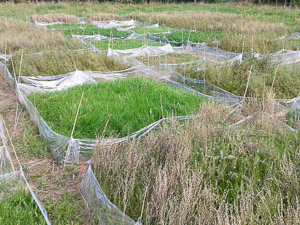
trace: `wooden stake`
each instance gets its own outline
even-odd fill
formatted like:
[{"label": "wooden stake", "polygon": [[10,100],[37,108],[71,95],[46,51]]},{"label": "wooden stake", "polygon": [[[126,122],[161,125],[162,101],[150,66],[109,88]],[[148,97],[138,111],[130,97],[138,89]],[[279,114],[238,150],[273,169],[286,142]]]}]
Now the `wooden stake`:
[{"label": "wooden stake", "polygon": [[20,65],[18,79],[18,83],[20,81],[20,77],[22,64],[23,56],[23,50],[22,48],[21,58]]},{"label": "wooden stake", "polygon": [[7,64],[6,61],[6,54],[7,42],[5,37],[5,54],[4,52],[5,56],[5,61],[4,59],[5,63],[5,68]]},{"label": "wooden stake", "polygon": [[161,108],[162,118],[164,118],[163,110],[162,99],[162,95],[160,93],[160,98]]},{"label": "wooden stake", "polygon": [[15,80],[16,84],[17,83],[16,74],[13,60],[13,56],[11,56],[12,67],[13,69],[13,73]]},{"label": "wooden stake", "polygon": [[[73,125],[72,131],[71,134],[71,138],[73,138],[73,134],[75,129],[76,124],[79,112],[83,97],[84,93],[83,91],[82,94],[79,104],[76,114],[75,119]],[[66,152],[64,163],[64,167],[66,165],[66,161],[70,150],[70,141]]]},{"label": "wooden stake", "polygon": [[245,99],[248,88],[250,80],[250,78],[252,74],[252,65],[251,65],[248,78],[245,91],[243,98],[243,102]]},{"label": "wooden stake", "polygon": [[263,112],[265,109],[265,74],[262,76],[264,76],[264,80],[263,93]]},{"label": "wooden stake", "polygon": [[271,89],[271,91],[274,85],[277,73],[279,67],[279,63],[276,68],[274,77],[272,82]]},{"label": "wooden stake", "polygon": [[100,143],[104,135],[108,124],[112,115],[113,114],[110,114],[108,119],[106,123],[103,131],[95,146],[92,158],[94,158],[97,153],[97,151],[96,151],[98,146]]},{"label": "wooden stake", "polygon": [[[12,141],[11,137],[8,130],[5,122],[2,116],[3,115],[0,115],[1,119],[3,122],[3,124],[7,134],[12,148],[15,156],[19,166],[20,165],[21,165],[17,155],[13,144]],[[14,173],[15,171],[15,169],[13,164],[12,163],[11,159],[10,157],[10,162],[13,168]]]}]

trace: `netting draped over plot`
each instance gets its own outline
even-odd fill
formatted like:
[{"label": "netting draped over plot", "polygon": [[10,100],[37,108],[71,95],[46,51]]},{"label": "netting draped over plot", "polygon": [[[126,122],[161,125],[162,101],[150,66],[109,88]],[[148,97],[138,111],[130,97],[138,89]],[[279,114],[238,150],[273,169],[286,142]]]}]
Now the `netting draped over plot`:
[{"label": "netting draped over plot", "polygon": [[92,21],[92,24],[100,28],[109,29],[115,28],[123,31],[130,30],[135,27],[138,26],[142,25],[142,23],[135,20],[126,20],[124,21]]},{"label": "netting draped over plot", "polygon": [[173,47],[169,44],[168,44],[164,46],[144,46],[139,48],[133,49],[121,50],[117,50],[109,48],[107,54],[107,56],[112,57],[116,57],[116,58],[120,57],[129,58],[133,58],[145,56],[157,56],[166,54],[171,53],[175,52],[174,51]]},{"label": "netting draped over plot", "polygon": [[[0,192],[4,192],[9,191],[13,194],[13,191],[22,188],[26,185],[32,197],[38,206],[44,218],[47,225],[51,224],[48,219],[47,213],[46,211],[35,195],[30,186],[25,176],[22,168],[20,164],[19,166],[19,170],[15,171],[10,154],[8,148],[7,140],[5,135],[5,131],[4,127],[3,122],[0,117],[0,184],[5,185],[5,189],[3,190],[2,191],[0,187]],[[1,205],[1,201],[0,199],[0,203]]]},{"label": "netting draped over plot", "polygon": [[47,22],[40,22],[36,21],[34,22],[36,26],[48,26],[53,25],[64,24],[64,22],[62,22],[58,21],[49,23]]},{"label": "netting draped over plot", "polygon": [[280,38],[278,39],[300,39],[300,32],[297,32],[293,33],[287,34]]},{"label": "netting draped over plot", "polygon": [[0,53],[0,62],[1,60],[8,61],[11,57],[11,55],[4,54]]}]

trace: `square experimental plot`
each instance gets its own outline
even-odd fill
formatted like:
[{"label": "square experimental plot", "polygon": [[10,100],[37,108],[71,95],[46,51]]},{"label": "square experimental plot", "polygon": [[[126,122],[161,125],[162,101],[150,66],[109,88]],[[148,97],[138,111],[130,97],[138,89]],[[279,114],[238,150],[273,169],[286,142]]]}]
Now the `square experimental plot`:
[{"label": "square experimental plot", "polygon": [[51,25],[47,26],[48,30],[53,31],[59,31],[63,33],[66,36],[78,35],[83,36],[94,36],[94,40],[98,35],[100,39],[102,35],[104,40],[105,38],[103,37],[112,38],[126,38],[133,32],[129,31],[124,31],[118,30],[115,28],[107,29],[109,28],[100,28],[92,24],[57,24],[55,25]]},{"label": "square experimental plot", "polygon": [[146,40],[138,39],[131,39],[127,40],[113,40],[93,41],[92,43],[97,49],[102,50],[106,50],[109,48],[117,50],[121,50],[134,49],[140,48],[146,46],[164,46],[164,43],[154,42]]},{"label": "square experimental plot", "polygon": [[142,62],[146,65],[151,66],[160,65],[158,64],[165,65],[179,65],[187,63],[194,63],[198,64],[196,63],[204,58],[203,57],[195,55],[190,54],[178,53],[168,53],[168,54],[157,56],[152,56],[146,57],[148,56],[140,57],[137,59]]},{"label": "square experimental plot", "polygon": [[[237,61],[230,64],[217,64],[212,62],[206,63],[200,63],[202,62],[172,66],[175,71],[185,76],[199,80],[204,80],[233,94],[241,96],[246,95],[246,96],[263,98],[270,97],[278,99],[290,99],[299,96],[300,78],[300,64],[282,65],[278,65],[271,62],[272,58],[268,57],[261,59],[257,59],[253,57],[249,57],[241,62]],[[163,56],[161,59],[161,63],[165,62]]]},{"label": "square experimental plot", "polygon": [[133,77],[114,81],[91,84],[87,84],[71,88],[63,91],[44,94],[33,94],[28,97],[36,106],[42,117],[52,130],[68,137],[71,133],[77,109],[82,93],[85,92],[79,113],[73,138],[94,138],[102,134],[106,123],[111,114],[111,117],[105,132],[105,137],[122,137],[131,134],[164,117],[193,115],[197,113],[202,102],[205,102],[204,98],[182,89],[145,77]]}]

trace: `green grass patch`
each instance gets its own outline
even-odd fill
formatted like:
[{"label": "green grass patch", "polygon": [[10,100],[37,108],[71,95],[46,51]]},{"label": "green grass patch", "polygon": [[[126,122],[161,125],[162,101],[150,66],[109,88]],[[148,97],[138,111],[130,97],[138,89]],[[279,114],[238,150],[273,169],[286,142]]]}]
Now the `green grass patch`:
[{"label": "green grass patch", "polygon": [[121,40],[107,41],[109,40],[102,41],[98,41],[92,42],[95,46],[97,48],[100,50],[107,50],[109,45],[110,45],[110,48],[120,50],[132,49],[139,48],[146,45],[151,46],[161,46],[165,44],[153,42],[149,42],[142,40],[136,39],[132,39],[130,40]]},{"label": "green grass patch", "polygon": [[4,194],[0,202],[0,224],[24,224],[28,225],[37,224],[46,224],[44,219],[38,207],[34,201],[30,194],[26,194],[24,190],[17,190],[16,192]]},{"label": "green grass patch", "polygon": [[48,29],[53,30],[61,31],[64,35],[68,36],[73,35],[101,35],[109,37],[122,38],[128,37],[132,32],[126,31],[120,31],[116,29],[108,29],[98,28],[97,26],[90,24],[58,24],[54,25],[48,26]]},{"label": "green grass patch", "polygon": [[[162,98],[162,104],[165,117],[175,115],[188,115],[197,111],[204,99],[191,93],[148,78],[137,77],[110,82],[93,84],[89,84],[59,92],[44,94],[36,94],[35,99],[39,111],[44,119],[54,131],[67,136],[70,136],[76,112],[82,92],[85,93],[78,118],[74,135],[75,138],[94,138],[103,131],[104,127],[109,115],[112,114],[111,118],[106,131],[106,136],[125,136],[134,132],[162,118],[160,95]],[[33,101],[34,97],[32,94],[29,99]]]},{"label": "green grass patch", "polygon": [[163,56],[147,57],[140,57],[137,59],[141,61],[145,64],[153,65],[164,64],[178,64],[195,61],[199,60],[201,58],[188,54],[182,54],[174,53],[170,53]]},{"label": "green grass patch", "polygon": [[198,42],[214,41],[218,40],[222,38],[222,32],[203,31],[204,32],[198,31],[198,32],[183,30],[172,30],[172,32],[168,34],[156,34],[154,35],[155,37],[164,38],[164,37],[168,39],[170,41],[178,42],[183,43],[181,42],[185,43],[188,41],[199,43]]},{"label": "green grass patch", "polygon": [[171,29],[172,31],[172,29],[165,27],[154,27],[150,28],[144,27],[138,27],[133,29],[131,29],[135,32],[139,34],[156,33],[169,32]]}]

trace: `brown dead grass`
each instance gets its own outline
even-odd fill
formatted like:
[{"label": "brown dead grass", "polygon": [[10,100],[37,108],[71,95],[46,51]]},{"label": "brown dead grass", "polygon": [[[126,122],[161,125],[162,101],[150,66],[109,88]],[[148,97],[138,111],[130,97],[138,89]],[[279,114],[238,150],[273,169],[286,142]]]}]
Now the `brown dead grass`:
[{"label": "brown dead grass", "polygon": [[78,18],[77,17],[73,15],[59,14],[53,14],[37,15],[35,14],[31,16],[31,21],[34,22],[43,22],[47,23],[58,22],[72,23],[76,23],[78,22]]},{"label": "brown dead grass", "polygon": [[[297,159],[292,159],[286,154],[281,155],[277,150],[278,146],[273,142],[279,138],[287,138],[294,150],[298,142],[293,139],[288,139],[287,133],[276,121],[264,114],[260,114],[238,127],[231,129],[223,126],[221,122],[230,110],[223,107],[216,107],[212,104],[202,105],[200,112],[200,118],[186,123],[179,123],[175,120],[169,124],[162,127],[160,131],[149,135],[140,142],[136,141],[128,142],[121,145],[100,146],[93,158],[100,182],[108,193],[110,199],[134,219],[138,218],[142,210],[144,198],[146,199],[143,210],[143,223],[148,224],[257,224],[276,224],[281,223],[294,224],[299,222],[299,205],[298,200],[300,192],[298,182]],[[224,189],[230,182],[234,183],[235,187]],[[265,173],[265,180],[259,180],[260,173]],[[233,193],[238,193],[233,201],[229,200]],[[265,172],[262,165],[268,166]],[[235,181],[240,179],[241,183]],[[283,149],[288,150],[289,146]],[[237,177],[245,176],[241,179]],[[259,162],[260,166],[254,161]]]},{"label": "brown dead grass", "polygon": [[46,28],[32,26],[24,22],[20,21],[16,21],[4,19],[0,19],[0,52],[4,53],[5,51],[11,53],[20,49],[30,48],[31,49],[35,49],[38,51],[47,48],[47,46],[52,46],[71,45],[76,42],[71,40],[67,42],[61,33],[56,32],[52,33],[47,32]]},{"label": "brown dead grass", "polygon": [[190,13],[182,12],[165,12],[163,13],[140,13],[132,15],[131,14],[131,18],[134,18],[154,23],[164,24],[168,26],[176,28],[180,28],[193,29],[203,31],[211,31],[232,32],[251,33],[255,32],[255,33],[263,31],[268,32],[286,32],[286,28],[284,26],[277,24],[262,22],[256,22],[248,18],[243,18],[237,15],[233,14],[214,13],[208,12],[188,12]]},{"label": "brown dead grass", "polygon": [[121,17],[119,15],[113,14],[96,14],[94,15],[90,15],[86,17],[88,18],[86,18],[88,22],[95,21],[106,21],[117,20],[121,20]]}]

